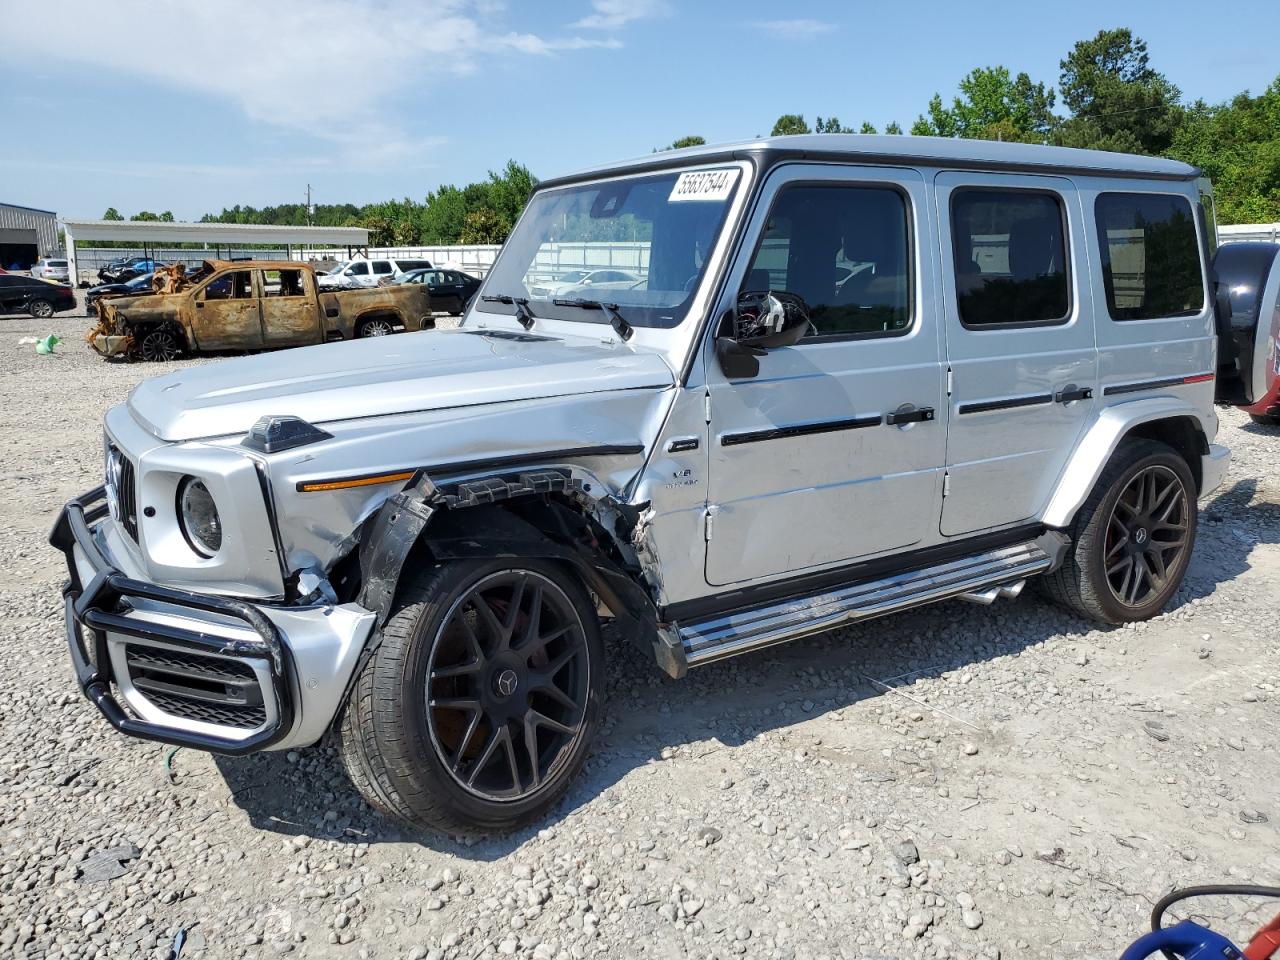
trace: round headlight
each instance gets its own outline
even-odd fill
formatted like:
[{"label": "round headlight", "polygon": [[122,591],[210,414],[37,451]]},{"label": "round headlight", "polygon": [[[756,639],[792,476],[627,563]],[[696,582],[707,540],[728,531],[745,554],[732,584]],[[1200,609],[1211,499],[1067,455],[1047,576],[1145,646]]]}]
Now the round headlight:
[{"label": "round headlight", "polygon": [[201,556],[212,557],[220,550],[222,543],[222,529],[219,515],[213,498],[203,481],[193,477],[186,477],[179,486],[178,495],[179,519],[181,530],[190,546]]}]

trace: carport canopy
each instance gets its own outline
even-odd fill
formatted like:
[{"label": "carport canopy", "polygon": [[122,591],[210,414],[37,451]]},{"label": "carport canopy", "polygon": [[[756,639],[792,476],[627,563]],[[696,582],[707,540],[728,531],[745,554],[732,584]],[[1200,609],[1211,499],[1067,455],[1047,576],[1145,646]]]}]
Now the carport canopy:
[{"label": "carport canopy", "polygon": [[289,250],[296,246],[309,247],[330,245],[346,247],[349,253],[355,250],[368,251],[368,229],[358,227],[288,226],[185,222],[89,220],[64,219],[66,250],[73,285],[78,283],[76,241],[124,241],[139,245],[188,243],[219,247],[282,244]]}]

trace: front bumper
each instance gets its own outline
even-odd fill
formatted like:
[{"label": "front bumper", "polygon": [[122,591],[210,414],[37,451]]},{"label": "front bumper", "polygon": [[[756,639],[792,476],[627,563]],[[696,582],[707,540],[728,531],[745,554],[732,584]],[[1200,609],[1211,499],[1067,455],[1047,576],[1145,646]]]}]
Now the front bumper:
[{"label": "front bumper", "polygon": [[373,614],[352,604],[303,607],[277,607],[161,586],[121,569],[108,548],[106,491],[101,486],[66,504],[49,539],[67,558],[70,578],[63,590],[69,652],[83,693],[118,731],[141,738],[233,755],[312,744],[323,735],[336,713],[375,619]]}]

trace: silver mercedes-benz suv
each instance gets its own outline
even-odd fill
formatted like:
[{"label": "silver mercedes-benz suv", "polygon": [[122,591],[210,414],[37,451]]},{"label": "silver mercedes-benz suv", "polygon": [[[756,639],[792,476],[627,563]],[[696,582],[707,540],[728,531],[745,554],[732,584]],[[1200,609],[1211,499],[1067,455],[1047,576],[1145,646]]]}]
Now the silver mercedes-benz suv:
[{"label": "silver mercedes-benz suv", "polygon": [[[1111,624],[1153,617],[1173,597],[1191,560],[1199,499],[1222,483],[1230,454],[1215,442],[1216,328],[1209,239],[1195,168],[1162,159],[1023,145],[909,137],[820,135],[667,152],[540,184],[460,328],[229,360],[148,380],[106,417],[105,484],[66,505],[51,539],[68,556],[67,637],[81,688],[115,728],[133,735],[235,755],[338,739],[352,780],[375,806],[407,823],[454,831],[511,829],[544,813],[583,764],[604,705],[602,620],[671,674],[846,623],[957,596],[987,604],[1038,577],[1063,607]],[[594,270],[627,277],[598,288],[578,279]]]}]

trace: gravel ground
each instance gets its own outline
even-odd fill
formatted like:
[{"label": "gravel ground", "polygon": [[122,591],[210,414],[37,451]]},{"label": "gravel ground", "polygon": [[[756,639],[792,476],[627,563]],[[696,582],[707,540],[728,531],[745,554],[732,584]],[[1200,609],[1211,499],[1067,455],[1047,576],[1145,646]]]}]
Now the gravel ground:
[{"label": "gravel ground", "polygon": [[[183,957],[474,958],[502,955],[533,957],[992,958],[1114,956],[1143,930],[1152,902],[1175,884],[1280,880],[1280,712],[1280,434],[1224,409],[1222,438],[1235,452],[1229,483],[1207,504],[1188,581],[1164,617],[1129,629],[1099,630],[1031,594],[984,609],[956,601],[762,652],[670,682],[623,647],[612,658],[607,722],[583,777],[542,828],[477,843],[404,835],[360,802],[328,747],[235,760],[179,750],[165,773],[168,748],[115,735],[75,688],[66,654],[58,589],[64,569],[44,540],[59,504],[100,480],[100,416],[159,365],[105,364],[80,345],[85,319],[67,316],[47,323],[7,317],[0,346],[0,437],[7,490],[0,527],[2,644],[8,655],[0,708],[0,956],[166,958],[178,930],[187,931]],[[1241,944],[1263,916],[1235,903],[1208,901],[1207,917]],[[55,331],[68,342],[49,358],[18,338]],[[96,880],[104,861],[120,876]]]}]

